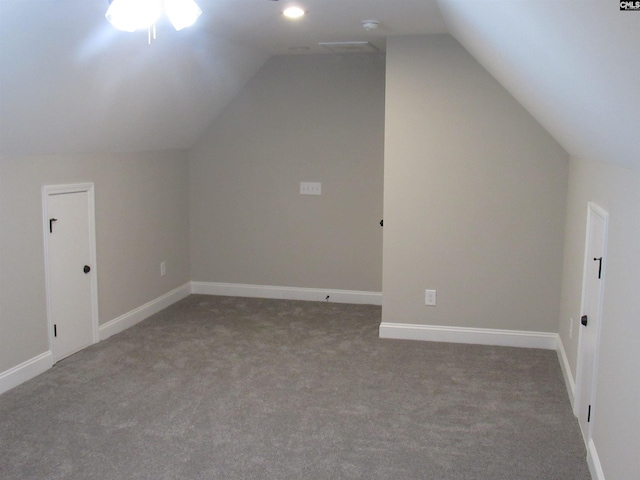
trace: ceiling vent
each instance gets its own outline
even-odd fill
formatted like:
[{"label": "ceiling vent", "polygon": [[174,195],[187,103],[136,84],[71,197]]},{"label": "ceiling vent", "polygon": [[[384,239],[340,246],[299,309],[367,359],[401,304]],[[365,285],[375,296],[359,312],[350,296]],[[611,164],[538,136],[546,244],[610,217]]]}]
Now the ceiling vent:
[{"label": "ceiling vent", "polygon": [[323,47],[334,53],[353,53],[376,52],[380,50],[370,43],[365,41],[353,41],[351,42],[321,42],[317,44]]}]

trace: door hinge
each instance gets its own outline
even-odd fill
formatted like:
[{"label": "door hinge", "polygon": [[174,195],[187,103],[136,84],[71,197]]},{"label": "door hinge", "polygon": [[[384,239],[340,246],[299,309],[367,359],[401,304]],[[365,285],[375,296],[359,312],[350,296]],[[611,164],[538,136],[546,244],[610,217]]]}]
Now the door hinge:
[{"label": "door hinge", "polygon": [[603,257],[598,257],[600,258],[595,258],[592,260],[600,262],[599,263],[598,278],[599,279],[601,279],[602,267],[602,263]]},{"label": "door hinge", "polygon": [[55,222],[58,220],[55,218],[50,218],[49,221],[50,233],[52,233],[52,228],[53,222]]},{"label": "door hinge", "polygon": [[588,410],[587,423],[591,422],[590,421],[591,413],[591,405],[588,406]]},{"label": "door hinge", "polygon": [[57,326],[55,323],[53,326],[54,337],[57,337]]}]

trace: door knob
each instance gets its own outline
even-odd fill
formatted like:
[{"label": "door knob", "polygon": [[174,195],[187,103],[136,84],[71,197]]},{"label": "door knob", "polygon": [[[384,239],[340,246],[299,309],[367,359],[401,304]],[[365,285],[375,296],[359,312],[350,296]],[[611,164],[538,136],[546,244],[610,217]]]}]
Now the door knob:
[{"label": "door knob", "polygon": [[91,271],[91,267],[87,265],[85,265],[83,269],[84,273],[87,274]]},{"label": "door knob", "polygon": [[587,315],[583,315],[581,318],[581,323],[583,326],[587,326],[588,322],[588,318]]}]

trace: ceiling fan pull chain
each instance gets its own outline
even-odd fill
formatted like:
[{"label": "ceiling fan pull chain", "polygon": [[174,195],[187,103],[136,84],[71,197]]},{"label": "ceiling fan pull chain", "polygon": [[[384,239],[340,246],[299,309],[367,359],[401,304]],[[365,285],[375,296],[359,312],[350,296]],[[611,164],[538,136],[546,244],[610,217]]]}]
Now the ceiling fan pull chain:
[{"label": "ceiling fan pull chain", "polygon": [[[153,37],[153,40],[157,39],[156,38],[156,26],[155,22],[151,24],[150,24],[148,28],[148,44],[150,45]],[[153,31],[153,36],[152,34]]]}]

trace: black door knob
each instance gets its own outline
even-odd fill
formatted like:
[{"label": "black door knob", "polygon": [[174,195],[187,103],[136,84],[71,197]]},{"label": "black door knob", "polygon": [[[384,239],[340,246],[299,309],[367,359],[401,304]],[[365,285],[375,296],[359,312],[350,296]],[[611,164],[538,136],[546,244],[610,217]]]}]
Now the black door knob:
[{"label": "black door knob", "polygon": [[87,265],[85,265],[83,269],[84,273],[86,274],[90,272],[91,271],[91,267]]},{"label": "black door knob", "polygon": [[588,322],[588,318],[587,315],[583,315],[581,318],[581,323],[583,326],[587,326]]}]

